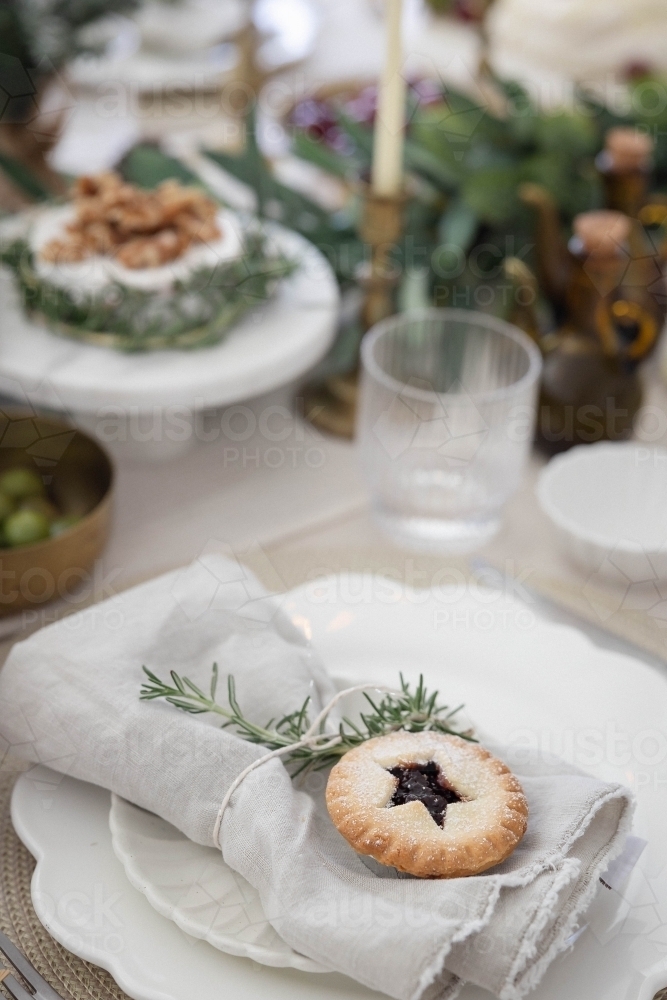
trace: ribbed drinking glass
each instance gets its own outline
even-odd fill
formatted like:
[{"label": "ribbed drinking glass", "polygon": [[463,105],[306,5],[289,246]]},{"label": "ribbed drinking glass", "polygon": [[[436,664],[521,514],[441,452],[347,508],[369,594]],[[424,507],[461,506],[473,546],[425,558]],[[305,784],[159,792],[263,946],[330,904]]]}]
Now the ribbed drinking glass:
[{"label": "ribbed drinking glass", "polygon": [[381,527],[400,545],[435,552],[466,552],[483,545],[498,530],[504,505],[518,487],[532,441],[541,358],[537,346],[522,331],[505,322],[483,314],[457,309],[431,309],[390,318],[372,328],[363,340],[358,432],[363,470],[371,492],[373,508]]}]

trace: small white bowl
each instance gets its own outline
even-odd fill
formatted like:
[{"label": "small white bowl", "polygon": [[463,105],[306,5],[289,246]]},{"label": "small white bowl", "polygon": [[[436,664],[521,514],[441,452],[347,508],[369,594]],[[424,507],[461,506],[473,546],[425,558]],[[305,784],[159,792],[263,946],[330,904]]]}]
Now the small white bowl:
[{"label": "small white bowl", "polygon": [[537,495],[541,506],[556,528],[565,550],[583,568],[622,582],[624,576],[633,583],[667,578],[667,450],[631,442],[579,446],[551,460],[541,474],[537,486]]}]

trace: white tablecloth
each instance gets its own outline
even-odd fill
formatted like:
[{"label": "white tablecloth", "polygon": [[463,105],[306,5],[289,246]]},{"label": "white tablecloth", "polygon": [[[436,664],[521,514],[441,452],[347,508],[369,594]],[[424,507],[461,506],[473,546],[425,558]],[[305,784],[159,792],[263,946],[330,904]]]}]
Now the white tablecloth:
[{"label": "white tablecloth", "polygon": [[[324,571],[347,567],[354,552],[361,561],[355,568],[382,566],[382,554],[389,546],[373,523],[355,445],[324,435],[291,413],[294,389],[228,408],[200,426],[203,439],[184,457],[160,464],[117,464],[115,517],[110,542],[81,598],[99,600],[135,582],[192,561],[208,549],[226,547],[242,559],[247,558],[271,588],[292,585],[284,572],[272,574],[273,553],[279,553],[286,566],[292,558],[303,563],[303,553]],[[610,627],[628,636],[643,625],[636,612],[628,611],[624,596],[612,591],[602,593],[603,609],[591,598],[588,577],[567,561],[534,495],[535,480],[545,459],[534,454],[518,493],[508,504],[501,532],[479,555],[561,605],[544,604],[541,609],[553,619],[578,624],[601,646],[627,650],[627,644],[607,632]],[[25,613],[20,624],[33,628],[63,613],[59,605]],[[650,379],[647,402],[667,414],[667,389],[655,378]],[[667,650],[667,628],[662,633],[656,625],[648,645]],[[403,554],[407,573],[413,556]],[[648,662],[658,662],[648,653],[642,656]]]}]

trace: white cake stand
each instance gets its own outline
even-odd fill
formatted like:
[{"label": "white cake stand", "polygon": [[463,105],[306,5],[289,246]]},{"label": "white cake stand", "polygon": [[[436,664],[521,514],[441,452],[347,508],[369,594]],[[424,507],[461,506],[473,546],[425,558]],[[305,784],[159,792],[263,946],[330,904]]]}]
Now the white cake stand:
[{"label": "white cake stand", "polygon": [[[272,224],[269,229],[273,245],[299,264],[294,274],[280,283],[272,299],[245,316],[219,345],[199,350],[126,354],[61,338],[26,317],[21,307],[9,272],[0,269],[0,394],[36,408],[47,408],[68,414],[77,425],[96,434],[117,456],[159,460],[176,456],[189,449],[197,438],[191,429],[198,413],[261,395],[297,379],[323,357],[334,339],[340,296],[334,273],[323,255],[311,243],[292,231]],[[109,421],[156,416],[161,420],[166,411],[175,433],[147,433],[104,436],[99,428],[109,426]]]}]

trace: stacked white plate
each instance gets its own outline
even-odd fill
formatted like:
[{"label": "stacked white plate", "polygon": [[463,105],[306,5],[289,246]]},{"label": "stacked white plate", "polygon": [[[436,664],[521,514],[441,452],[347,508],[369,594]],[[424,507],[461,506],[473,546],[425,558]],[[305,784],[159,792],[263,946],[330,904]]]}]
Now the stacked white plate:
[{"label": "stacked white plate", "polygon": [[[648,1000],[667,983],[667,862],[665,777],[667,744],[662,734],[667,713],[666,676],[631,658],[596,647],[577,630],[543,621],[533,608],[499,592],[435,584],[428,592],[408,590],[385,578],[352,575],[321,580],[285,595],[283,607],[311,635],[327,666],[340,683],[394,682],[400,670],[413,680],[420,671],[450,705],[462,702],[481,735],[540,754],[557,753],[601,778],[632,785],[639,799],[634,832],[649,842],[627,885],[618,893],[601,888],[574,948],[557,960],[533,995],[536,1000],[570,1000],[584,996],[602,1000]],[[218,852],[192,844],[166,823],[99,790],[40,767],[20,778],[12,801],[16,830],[38,861],[33,884],[33,901],[39,917],[55,938],[80,956],[108,969],[124,990],[137,1000],[216,1000],[223,994],[230,1000],[339,1000],[368,1000],[377,995],[339,974],[315,974],[317,964],[287,948],[268,924],[253,889],[225,866]],[[485,992],[466,986],[461,1000],[490,1000]]]}]

